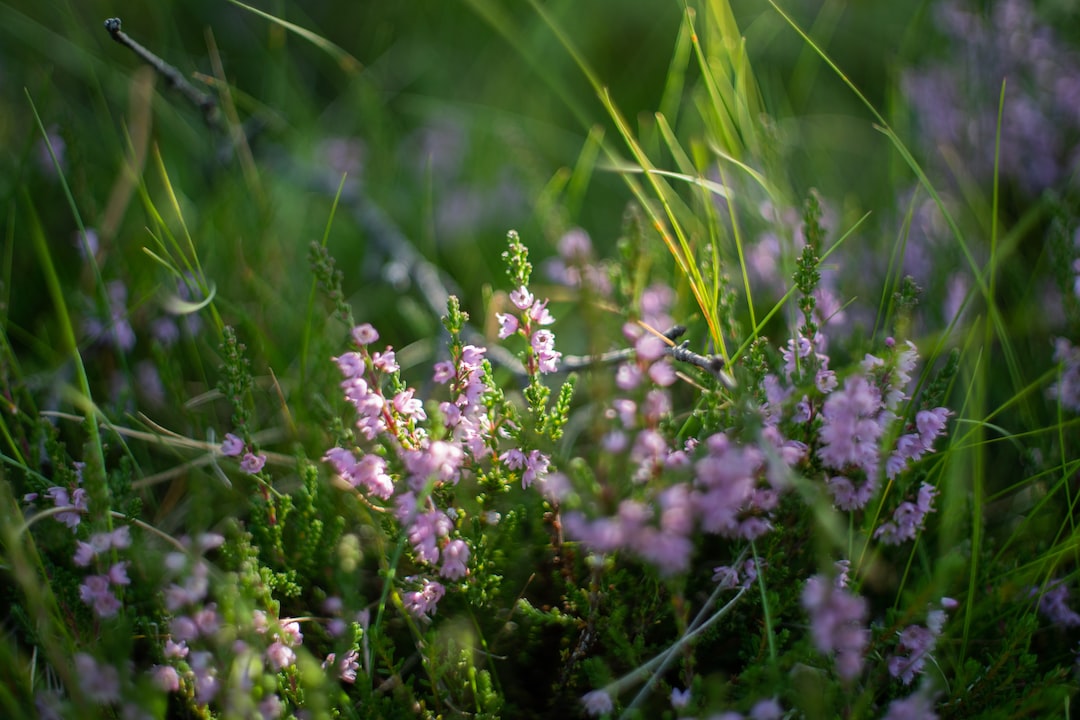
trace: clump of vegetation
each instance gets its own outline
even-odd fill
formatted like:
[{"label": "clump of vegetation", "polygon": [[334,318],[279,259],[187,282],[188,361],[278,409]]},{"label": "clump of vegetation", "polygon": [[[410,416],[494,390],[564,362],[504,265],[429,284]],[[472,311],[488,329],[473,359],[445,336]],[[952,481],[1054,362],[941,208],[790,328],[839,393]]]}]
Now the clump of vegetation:
[{"label": "clump of vegetation", "polygon": [[[376,33],[367,67],[311,16],[268,14],[237,2],[234,20],[259,26],[260,81],[234,76],[228,61],[246,46],[207,34],[204,74],[176,69],[204,63],[111,19],[57,56],[57,95],[39,78],[21,98],[25,150],[9,169],[0,342],[0,564],[4,625],[0,706],[7,717],[239,718],[554,717],[1003,717],[1065,714],[1076,689],[1073,529],[1080,377],[1077,190],[1039,145],[1027,167],[1020,119],[1068,117],[1067,102],[1047,99],[1045,47],[1068,48],[1031,6],[1010,0],[986,17],[952,2],[931,19],[945,35],[969,27],[976,57],[994,32],[1011,38],[1007,58],[1032,82],[999,91],[996,119],[956,103],[955,89],[977,90],[948,58],[907,62],[889,118],[821,43],[835,17],[823,9],[810,34],[796,12],[703,3],[670,18],[667,57],[649,113],[634,118],[568,18],[537,2],[527,16],[474,0],[463,31],[514,59],[490,68],[493,98],[526,65],[545,83],[543,113],[557,96],[584,133],[572,169],[545,170],[551,137],[515,122],[449,117],[404,131],[394,48]],[[885,176],[836,173],[797,145],[820,137],[800,115],[811,64],[846,88],[845,113],[879,129]],[[790,84],[754,72],[774,36],[801,48]],[[332,97],[370,122],[341,133],[339,109],[320,117],[314,97]],[[48,23],[13,11],[5,33],[45,38]],[[951,90],[948,118],[926,111],[940,90]],[[1059,121],[1053,148],[1064,152],[1079,140]],[[304,79],[328,72],[341,87],[310,90]],[[408,66],[424,51],[401,38]]]}]

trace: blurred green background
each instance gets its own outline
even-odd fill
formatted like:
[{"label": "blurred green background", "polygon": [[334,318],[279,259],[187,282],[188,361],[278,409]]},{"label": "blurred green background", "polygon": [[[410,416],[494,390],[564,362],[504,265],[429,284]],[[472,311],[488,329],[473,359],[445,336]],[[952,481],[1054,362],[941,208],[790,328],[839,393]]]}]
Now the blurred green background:
[{"label": "blurred green background", "polygon": [[[309,31],[337,49],[328,52],[280,25],[227,1],[126,5],[53,1],[0,4],[0,193],[5,205],[5,293],[16,341],[48,361],[51,306],[40,291],[41,277],[26,237],[28,212],[39,216],[56,257],[72,259],[62,274],[89,297],[92,283],[76,249],[77,224],[43,146],[30,101],[61,148],[64,172],[83,222],[100,233],[102,276],[126,280],[131,314],[152,317],[172,279],[143,251],[163,225],[181,238],[186,226],[230,323],[250,327],[274,368],[292,364],[311,281],[305,261],[308,244],[324,237],[341,173],[349,172],[349,188],[371,202],[414,248],[441,267],[466,308],[480,315],[486,287],[505,284],[499,258],[507,229],[518,229],[539,267],[566,229],[581,225],[609,255],[631,196],[620,176],[598,169],[580,187],[564,184],[594,129],[624,153],[613,125],[568,51],[528,2],[466,1],[264,3],[258,9]],[[887,240],[896,238],[895,195],[912,177],[856,97],[765,2],[732,3],[774,128],[793,204],[814,186],[839,209],[842,224],[873,210]],[[638,132],[648,129],[661,102],[684,9],[677,1],[544,2]],[[906,138],[916,131],[895,88],[901,69],[940,52],[927,3],[797,2],[783,4]],[[344,207],[334,217],[328,240],[359,318],[379,321],[394,345],[433,335],[436,317],[365,227]],[[111,40],[102,21],[120,15],[125,32],[170,63],[202,90],[218,94],[227,115],[260,130],[251,135],[250,153],[222,163],[223,138],[210,131],[198,112],[156,77],[149,112],[137,98],[152,76],[134,54]],[[138,166],[141,191],[129,183],[131,165]],[[692,61],[685,87],[697,81]],[[676,131],[695,132],[692,118]]]}]

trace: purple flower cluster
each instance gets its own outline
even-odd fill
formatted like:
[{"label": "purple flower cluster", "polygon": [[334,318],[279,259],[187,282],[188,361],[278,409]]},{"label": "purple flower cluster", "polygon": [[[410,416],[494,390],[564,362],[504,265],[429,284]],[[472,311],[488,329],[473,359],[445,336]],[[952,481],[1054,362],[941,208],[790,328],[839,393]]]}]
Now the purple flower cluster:
[{"label": "purple flower cluster", "polygon": [[[81,515],[89,509],[89,496],[85,488],[81,487],[82,481],[82,473],[86,463],[74,462],[75,484],[74,488],[57,485],[49,487],[44,494],[51,500],[56,508],[71,508],[54,514],[54,520],[66,524],[74,533],[81,522]],[[23,501],[32,507],[39,498],[39,493],[28,493],[23,497]]]},{"label": "purple flower cluster", "polygon": [[933,501],[938,493],[937,489],[928,483],[921,483],[916,502],[904,501],[893,512],[892,520],[885,522],[875,530],[874,537],[889,545],[898,545],[909,540],[913,540],[924,527],[926,515],[933,511]]},{"label": "purple flower cluster", "polygon": [[819,574],[808,579],[802,595],[802,605],[810,615],[813,641],[818,650],[826,654],[835,654],[837,671],[841,678],[848,681],[853,680],[862,672],[865,651],[869,642],[870,633],[866,626],[869,609],[866,599],[847,591],[844,573],[833,579]]},{"label": "purple flower cluster", "polygon": [[351,649],[338,661],[335,654],[330,652],[322,664],[323,669],[334,668],[339,678],[343,681],[350,684],[355,683],[360,665],[359,663],[360,655],[358,650]]},{"label": "purple flower cluster", "polygon": [[419,588],[403,593],[402,600],[407,611],[416,618],[426,618],[435,613],[437,604],[445,594],[445,588],[441,583],[424,578],[418,578],[411,576],[405,580],[412,583],[419,582]]},{"label": "purple flower cluster", "polygon": [[[1038,604],[1038,610],[1054,624],[1064,628],[1080,626],[1080,615],[1069,606],[1069,592],[1067,584],[1060,579],[1052,581],[1039,597]],[[1033,588],[1031,592],[1032,596],[1039,594],[1038,588]]]},{"label": "purple flower cluster", "polygon": [[548,276],[555,282],[569,287],[581,289],[604,298],[609,297],[613,290],[608,268],[594,260],[594,252],[590,237],[586,231],[580,228],[573,228],[563,235],[557,243],[558,257],[549,262],[546,268]]},{"label": "purple flower cluster", "polygon": [[517,310],[518,314],[495,313],[500,326],[498,337],[503,340],[518,335],[528,339],[531,351],[526,354],[526,368],[531,376],[538,372],[545,374],[556,372],[559,358],[563,355],[554,349],[554,333],[542,327],[554,323],[554,318],[547,308],[548,300],[539,300],[524,286],[520,286],[509,294],[511,302]]},{"label": "purple flower cluster", "polygon": [[[667,311],[675,298],[669,289],[654,285],[642,294],[642,323],[624,325],[624,335],[635,347],[633,359],[621,364],[616,373],[616,386],[628,396],[615,398],[605,416],[614,426],[602,440],[605,452],[629,458],[632,496],[620,501],[614,515],[589,518],[580,510],[565,511],[562,522],[567,536],[583,543],[591,551],[604,554],[622,550],[645,560],[667,576],[689,569],[695,530],[730,538],[755,539],[772,529],[770,518],[784,486],[785,475],[770,464],[770,457],[778,457],[789,467],[805,458],[805,445],[784,440],[774,426],[766,428],[761,437],[762,446],[734,441],[724,432],[716,433],[699,443],[695,438],[676,446],[661,429],[672,408],[669,388],[676,379],[670,358],[664,353],[664,341],[641,327],[670,327],[673,322]],[[568,486],[565,475],[552,485]]]},{"label": "purple flower cluster", "polygon": [[227,457],[234,457],[241,456],[240,469],[247,474],[253,475],[259,473],[264,467],[266,460],[265,454],[254,452],[246,446],[243,440],[233,433],[227,433],[221,447],[221,453]]},{"label": "purple flower cluster", "polygon": [[[594,552],[603,553],[625,550],[654,565],[662,574],[669,575],[685,571],[688,567],[693,549],[692,535],[695,529],[733,539],[754,540],[772,529],[770,518],[785,487],[784,474],[769,463],[770,453],[789,467],[805,458],[805,447],[799,443],[781,441],[778,434],[767,428],[762,438],[769,446],[769,450],[732,441],[725,433],[716,433],[700,444],[704,455],[691,464],[691,455],[699,445],[694,442],[676,451],[657,430],[641,431],[630,451],[631,459],[650,462],[653,470],[644,480],[659,479],[662,473],[675,479],[660,490],[649,484],[649,500],[624,499],[619,505],[616,515],[589,520],[578,510],[565,513],[563,523],[568,536],[579,540]],[[690,481],[679,481],[677,477],[690,473]],[[643,476],[639,471],[633,477],[637,480]]]},{"label": "purple flower cluster", "polygon": [[1063,408],[1073,412],[1080,413],[1080,349],[1064,338],[1056,338],[1054,345],[1053,361],[1060,365],[1060,372],[1058,380],[1053,383],[1048,390],[1049,396],[1061,404]]},{"label": "purple flower cluster", "polygon": [[[842,389],[829,395],[822,409],[822,424],[819,434],[821,445],[817,454],[826,466],[835,470],[851,472],[861,470],[866,476],[869,484],[877,476],[879,460],[879,442],[884,432],[881,420],[882,400],[879,390],[864,377],[856,375],[846,379]],[[838,505],[841,505],[841,497],[837,495]]]},{"label": "purple flower cluster", "polygon": [[938,720],[938,716],[934,711],[934,698],[925,693],[917,691],[909,697],[892,701],[889,705],[882,720]]},{"label": "purple flower cluster", "polygon": [[[227,713],[236,710],[234,705],[245,702],[253,678],[245,678],[237,688],[224,670],[231,663],[256,661],[273,674],[296,666],[296,650],[304,640],[298,621],[273,619],[266,611],[256,609],[240,629],[225,620],[216,603],[211,601],[210,568],[202,554],[223,544],[224,537],[214,534],[203,534],[193,542],[185,540],[191,552],[172,552],[165,558],[165,568],[175,578],[164,591],[165,609],[172,615],[161,652],[167,663],[151,668],[151,678],[163,691],[190,693],[197,705],[206,707],[212,703],[220,705]],[[270,693],[258,705],[262,717],[278,717],[285,710],[280,698]],[[234,696],[233,689],[241,690],[243,694]]]},{"label": "purple flower cluster", "polygon": [[[827,472],[826,486],[839,510],[852,511],[864,508],[877,492],[884,457],[884,476],[892,479],[933,449],[933,444],[944,432],[950,411],[943,407],[919,410],[907,432],[899,434],[891,448],[885,442],[894,436],[900,408],[911,399],[908,389],[918,357],[915,346],[909,342],[899,349],[890,337],[885,343],[889,351],[884,358],[867,354],[861,364],[861,373],[847,377],[839,389],[834,374],[828,368],[828,356],[818,348],[824,348],[823,338],[811,343],[806,337],[789,342],[783,354],[785,363],[783,375],[768,374],[764,379],[765,401],[761,410],[768,427],[778,429],[786,419],[793,427],[817,422],[816,443],[812,453]],[[922,518],[931,510],[932,488],[927,487],[920,492],[920,502],[899,508],[893,522],[878,532],[889,540],[901,541],[922,524]],[[815,367],[814,382],[815,395],[805,395],[792,407],[791,402],[801,361]]]},{"label": "purple flower cluster", "polygon": [[[111,588],[131,584],[127,574],[128,561],[119,561],[110,565],[107,571],[101,574],[88,575],[80,586],[80,597],[84,603],[91,606],[98,617],[104,618],[116,615],[122,605]],[[122,526],[111,532],[93,534],[88,542],[78,541],[73,563],[80,567],[87,567],[99,556],[116,549],[127,549],[131,544],[130,530],[128,526]]]},{"label": "purple flower cluster", "polygon": [[946,618],[945,611],[957,607],[956,601],[948,597],[941,600],[942,609],[933,609],[928,612],[926,625],[912,625],[900,630],[896,651],[888,660],[889,673],[895,678],[899,678],[905,685],[911,684],[915,677],[923,673],[926,660],[930,657],[943,628]]},{"label": "purple flower cluster", "polygon": [[[376,353],[368,349],[380,336],[370,324],[362,324],[351,332],[356,349],[334,359],[344,378],[341,384],[346,399],[356,411],[356,429],[369,446],[353,448],[336,447],[327,451],[324,458],[347,483],[368,498],[386,503],[408,540],[413,559],[446,581],[462,580],[468,577],[471,549],[466,539],[457,535],[454,507],[437,507],[432,489],[456,486],[464,475],[477,473],[485,463],[498,465],[519,475],[523,489],[547,477],[551,459],[539,450],[514,446],[500,449],[500,438],[514,438],[517,428],[509,418],[496,419],[484,398],[492,391],[485,367],[486,348],[469,345],[453,345],[451,360],[435,363],[433,378],[436,384],[449,386],[450,399],[442,401],[431,419],[413,388],[403,386],[392,347]],[[545,300],[538,300],[522,285],[511,294],[519,315],[499,315],[503,338],[519,333],[531,341],[526,357],[533,373],[554,372],[560,354],[554,350],[551,331],[534,328],[554,322]],[[431,616],[447,589],[443,582],[417,575],[404,579],[409,589],[402,594],[403,606],[418,618]]]},{"label": "purple flower cluster", "polygon": [[1038,17],[1030,0],[1005,0],[992,4],[990,13],[984,17],[967,2],[951,0],[936,7],[936,24],[949,40],[944,46],[952,51],[942,59],[905,74],[901,85],[922,125],[926,147],[936,158],[946,149],[960,158],[964,167],[980,185],[987,186],[992,178],[998,121],[998,104],[1002,81],[1007,79],[1000,131],[1000,174],[1034,197],[1074,172],[1080,159],[1080,149],[1074,142],[1080,127],[1080,55]]},{"label": "purple flower cluster", "polygon": [[726,566],[718,566],[714,568],[713,580],[721,589],[748,588],[758,577],[758,561],[752,558],[744,561],[741,577],[738,567]]},{"label": "purple flower cluster", "polygon": [[129,320],[126,306],[127,296],[127,289],[123,282],[118,279],[107,284],[107,292],[109,317],[105,321],[89,315],[83,320],[83,332],[90,338],[96,342],[103,343],[110,342],[119,352],[127,352],[134,348],[136,341],[136,336]]}]

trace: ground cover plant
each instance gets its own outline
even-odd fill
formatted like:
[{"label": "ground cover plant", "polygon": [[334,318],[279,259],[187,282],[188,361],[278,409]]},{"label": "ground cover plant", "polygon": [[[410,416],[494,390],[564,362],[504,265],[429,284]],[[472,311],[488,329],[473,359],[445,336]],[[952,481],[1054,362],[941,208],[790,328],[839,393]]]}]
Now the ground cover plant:
[{"label": "ground cover plant", "polygon": [[[0,709],[4,717],[241,718],[553,717],[788,718],[1068,717],[1077,682],[1075,475],[1080,464],[1080,213],[1076,195],[1078,54],[1064,7],[1015,1],[927,4],[900,21],[894,8],[845,10],[845,3],[422,3],[392,8],[337,3],[259,8],[234,1],[182,7],[167,3],[118,19],[105,3],[1,6],[5,217],[0,336],[0,594],[3,604]],[[896,35],[887,59],[862,45]]]}]

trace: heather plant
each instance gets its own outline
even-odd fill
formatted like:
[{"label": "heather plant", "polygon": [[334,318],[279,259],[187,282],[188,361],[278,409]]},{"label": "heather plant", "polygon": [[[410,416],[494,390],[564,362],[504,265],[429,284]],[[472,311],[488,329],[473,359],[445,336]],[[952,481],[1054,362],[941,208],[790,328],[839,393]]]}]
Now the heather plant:
[{"label": "heather plant", "polygon": [[[281,118],[226,78],[212,37],[206,91],[110,19],[101,34],[117,57],[153,66],[133,80],[124,173],[107,208],[91,203],[93,168],[28,92],[34,132],[7,240],[27,236],[50,309],[27,308],[14,242],[7,256],[0,375],[6,411],[0,421],[0,593],[5,607],[0,704],[6,717],[365,718],[428,717],[908,718],[1067,715],[1077,673],[1073,505],[1080,364],[1075,318],[1076,201],[1062,171],[1016,164],[1015,149],[967,165],[976,186],[1011,177],[1025,193],[1054,190],[1052,218],[1032,225],[1066,262],[1024,264],[1027,286],[1058,281],[1060,313],[1033,303],[1010,259],[1021,230],[1005,233],[996,200],[979,235],[980,206],[945,190],[812,35],[772,2],[772,17],[851,89],[905,169],[897,187],[917,185],[888,232],[878,232],[855,200],[836,203],[793,172],[731,7],[721,1],[682,8],[658,112],[632,123],[554,6],[531,2],[537,26],[485,0],[467,2],[589,130],[575,168],[537,181],[537,215],[521,233],[477,230],[514,207],[534,165],[459,184],[468,146],[464,127],[447,118],[404,134],[392,157],[447,188],[429,215],[448,244],[475,229],[477,249],[424,243],[378,202],[385,125],[315,137],[314,168]],[[204,193],[184,159],[149,142],[150,90],[155,73],[170,84],[163,117],[188,112],[212,157],[202,169],[215,191]],[[250,17],[326,53],[365,109],[391,77],[366,73],[344,48],[290,20],[237,4]],[[621,182],[622,227],[583,228],[584,189],[604,170]],[[531,32],[554,38],[599,100],[599,120],[547,64]],[[1053,40],[1010,1],[991,14],[1029,54]],[[76,231],[57,235],[40,199],[50,187],[63,197]],[[932,249],[915,236],[916,219],[925,209],[946,229]],[[145,246],[133,253],[117,219],[131,214]],[[1007,95],[990,128],[1016,145],[1009,119]],[[979,30],[975,13],[949,6],[939,18]],[[929,129],[935,121],[915,97],[911,107]],[[1045,317],[1035,333],[1024,319],[1039,308]]]}]

